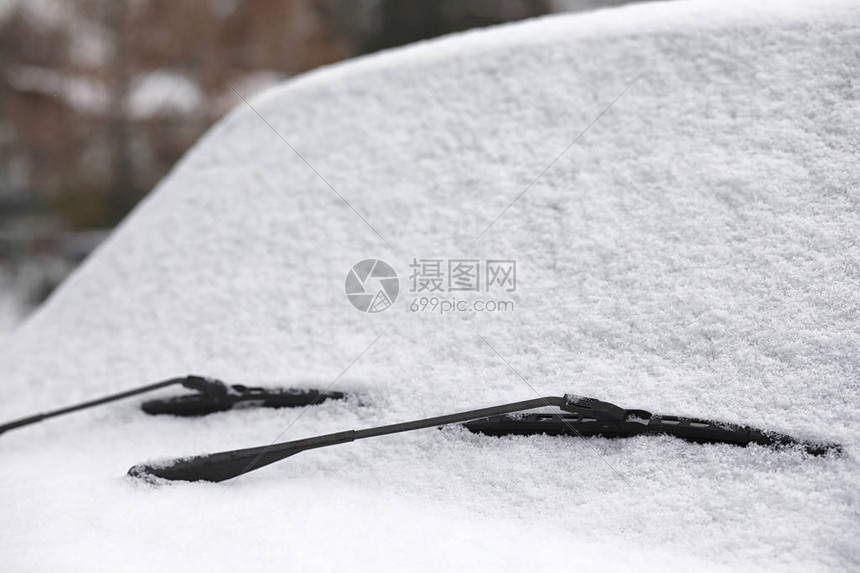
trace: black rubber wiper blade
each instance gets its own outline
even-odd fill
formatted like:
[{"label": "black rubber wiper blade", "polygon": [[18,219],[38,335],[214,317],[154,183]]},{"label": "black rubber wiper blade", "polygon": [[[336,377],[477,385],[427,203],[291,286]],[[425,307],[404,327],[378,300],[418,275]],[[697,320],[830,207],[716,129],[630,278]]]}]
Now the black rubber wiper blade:
[{"label": "black rubber wiper blade", "polygon": [[708,444],[718,443],[742,446],[756,444],[771,447],[798,447],[812,455],[841,454],[842,448],[840,444],[801,440],[785,434],[753,427],[709,420],[663,415],[653,415],[644,411],[630,411],[635,413],[622,420],[605,420],[583,417],[576,414],[563,414],[559,415],[541,414],[499,415],[468,422],[463,425],[472,432],[497,437],[515,435],[525,436],[546,434],[552,436],[599,436],[607,438],[625,438],[646,434],[650,435],[667,434],[693,443]]},{"label": "black rubber wiper blade", "polygon": [[141,409],[150,414],[169,414],[183,416],[195,416],[224,411],[243,406],[251,407],[256,406],[279,408],[305,406],[319,403],[326,400],[346,398],[346,394],[339,392],[322,392],[311,389],[269,389],[227,384],[214,378],[195,375],[190,375],[183,377],[173,378],[96,399],[14,420],[0,425],[0,434],[9,430],[37,423],[43,420],[105,404],[171,386],[180,385],[196,393],[181,396],[144,402]]},{"label": "black rubber wiper blade", "polygon": [[291,408],[318,404],[328,400],[340,400],[348,397],[344,392],[329,391],[325,392],[313,389],[252,387],[241,385],[225,385],[216,392],[199,393],[146,401],[140,407],[147,413],[153,415],[200,416],[242,408]]},{"label": "black rubber wiper blade", "polygon": [[[707,427],[698,425],[706,422],[675,423],[679,418],[652,415],[642,410],[626,410],[610,403],[591,398],[568,394],[562,397],[546,397],[446,415],[359,430],[351,430],[269,445],[135,465],[128,472],[130,476],[147,479],[158,478],[166,480],[221,482],[242,475],[307,450],[351,442],[356,440],[451,424],[478,421],[468,425],[488,429],[504,429],[503,425],[514,423],[516,419],[504,415],[550,406],[557,407],[569,414],[536,414],[558,420],[555,432],[620,437],[651,433],[671,433],[680,437],[683,432],[680,428],[686,428],[688,439],[701,438],[701,434],[707,434],[708,441],[728,441],[741,435],[730,425],[707,421]],[[744,427],[746,443],[759,443],[787,445],[805,443],[789,437]],[[828,451],[841,451],[840,445],[828,444]],[[527,416],[531,423],[543,423],[537,419]],[[528,426],[516,425],[521,431]]]}]

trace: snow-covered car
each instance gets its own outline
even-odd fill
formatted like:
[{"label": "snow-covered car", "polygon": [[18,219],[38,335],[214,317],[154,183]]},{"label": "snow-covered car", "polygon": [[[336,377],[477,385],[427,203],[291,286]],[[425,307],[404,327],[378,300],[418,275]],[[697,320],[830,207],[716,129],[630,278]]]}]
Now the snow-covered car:
[{"label": "snow-covered car", "polygon": [[[534,20],[430,41],[314,71],[243,101],[209,133],[106,241],[0,349],[0,421],[195,372],[255,388],[316,388],[347,395],[303,408],[233,408],[201,417],[148,415],[138,397],[3,433],[0,442],[0,569],[11,571],[444,571],[548,570],[855,571],[860,567],[860,474],[857,457],[860,410],[860,216],[860,77],[858,4],[834,1],[765,3],[669,2]],[[814,456],[800,448],[689,443],[671,436],[488,436],[454,425],[315,449],[221,483],[148,480],[126,475],[134,464],[258,446],[567,393],[592,396],[621,406],[760,427],[802,439],[841,444],[841,455]],[[516,276],[489,272],[515,261]],[[471,291],[469,263],[483,280]],[[369,303],[360,289],[376,278]]]}]

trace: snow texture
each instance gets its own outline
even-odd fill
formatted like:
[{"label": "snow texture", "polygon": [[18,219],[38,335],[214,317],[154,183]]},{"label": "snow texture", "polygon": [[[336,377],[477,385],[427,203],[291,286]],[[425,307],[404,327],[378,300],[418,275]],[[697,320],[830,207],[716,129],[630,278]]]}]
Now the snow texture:
[{"label": "snow texture", "polygon": [[[362,392],[362,402],[327,402],[306,412],[245,410],[192,420],[145,416],[134,399],[3,435],[0,439],[0,553],[6,570],[231,571],[575,570],[856,571],[860,566],[860,374],[858,204],[860,125],[860,11],[856,2],[672,2],[548,18],[431,41],[313,72],[272,89],[249,101],[390,244],[391,249],[242,101],[203,139],[100,249],[9,340],[0,356],[0,420],[189,372],[203,373],[237,383],[328,385],[356,359],[332,389]],[[821,459],[760,448],[691,445],[665,436],[620,440],[474,436],[456,427],[385,437],[305,453],[225,484],[144,485],[124,475],[137,462],[269,443],[292,422],[282,441],[530,398],[536,395],[471,328],[475,329],[542,395],[574,392],[656,412],[718,418],[846,444],[843,459]],[[354,262],[379,255],[405,276],[410,257],[517,258],[516,312],[437,315],[409,312],[405,299],[378,316],[359,313],[344,298],[344,276]],[[637,76],[639,80],[474,246],[471,241]]]}]

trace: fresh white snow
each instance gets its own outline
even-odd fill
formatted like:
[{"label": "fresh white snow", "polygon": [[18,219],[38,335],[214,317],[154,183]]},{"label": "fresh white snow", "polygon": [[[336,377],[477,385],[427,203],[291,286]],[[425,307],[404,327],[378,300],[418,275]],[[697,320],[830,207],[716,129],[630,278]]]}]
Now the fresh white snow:
[{"label": "fresh white snow", "polygon": [[[450,428],[381,438],[307,452],[225,484],[146,485],[123,475],[136,462],[269,443],[301,412],[241,410],[192,420],[145,416],[134,399],[0,436],[0,553],[5,570],[270,570],[274,571],[537,570],[549,567],[606,571],[646,569],[717,571],[855,571],[860,565],[860,442],[860,373],[858,203],[860,124],[860,11],[856,2],[671,2],[542,19],[429,42],[308,73],[249,101],[393,247],[389,248],[243,103],[212,129],[107,242],[5,343],[0,355],[0,421],[192,371],[246,384],[327,386],[382,333],[333,388],[361,392],[363,404],[330,402],[310,409],[280,438],[286,440],[535,397],[533,391],[469,327],[476,329],[541,395],[574,392],[648,410],[742,422],[847,445],[843,459],[820,459],[764,449],[693,445],[662,437],[619,440],[536,437],[493,439]],[[516,312],[441,316],[408,312],[408,296],[380,315],[361,314],[343,296],[344,278],[352,263],[378,255],[405,275],[411,257],[517,258]],[[639,81],[473,246],[471,241],[638,75]]]}]

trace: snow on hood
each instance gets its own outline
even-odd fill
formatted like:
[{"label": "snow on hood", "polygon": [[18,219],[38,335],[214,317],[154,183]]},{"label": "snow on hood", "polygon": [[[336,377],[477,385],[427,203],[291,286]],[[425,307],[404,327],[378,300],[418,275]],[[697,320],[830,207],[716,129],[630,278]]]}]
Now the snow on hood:
[{"label": "snow on hood", "polygon": [[[563,566],[612,571],[652,566],[703,570],[848,571],[858,564],[857,425],[860,421],[857,150],[860,143],[856,3],[772,3],[678,2],[543,19],[454,36],[330,67],[289,81],[237,107],[212,129],[112,236],[5,345],[0,356],[2,419],[185,373],[200,372],[240,384],[313,384],[362,393],[362,405],[332,402],[310,409],[280,438],[284,440],[566,392],[595,396],[628,407],[747,423],[847,444],[843,460],[811,459],[789,452],[686,444],[666,437],[622,440],[548,438],[490,439],[452,429],[389,437],[308,452],[243,477],[232,486],[187,483],[153,489],[123,476],[134,462],[270,443],[300,412],[247,410],[188,420],[146,417],[133,400],[4,435],[0,441],[3,516],[0,546],[13,567],[145,570],[181,568],[303,570],[494,570]],[[513,312],[444,314],[409,311],[411,259],[516,259],[518,279]],[[356,261],[379,257],[401,275],[401,292],[392,309],[376,314],[359,313],[344,296],[344,277]],[[638,76],[638,81],[476,242],[475,238]],[[301,154],[299,158],[256,112]]]}]

